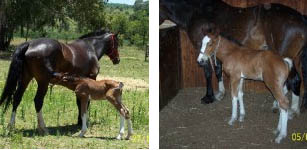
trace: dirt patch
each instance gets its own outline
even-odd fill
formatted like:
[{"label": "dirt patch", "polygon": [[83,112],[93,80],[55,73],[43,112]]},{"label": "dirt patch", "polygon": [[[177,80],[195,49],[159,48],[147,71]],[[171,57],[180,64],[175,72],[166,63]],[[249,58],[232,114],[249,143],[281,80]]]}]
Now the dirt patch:
[{"label": "dirt patch", "polygon": [[208,105],[201,104],[200,100],[204,94],[205,88],[192,88],[190,89],[185,89],[180,91],[165,108],[160,111],[160,148],[184,148],[188,149],[193,148],[290,148],[307,148],[307,139],[300,142],[295,142],[291,140],[291,135],[294,133],[307,133],[307,113],[304,113],[288,121],[288,136],[279,144],[274,143],[275,136],[273,131],[277,126],[279,115],[278,113],[272,113],[271,107],[274,99],[269,92],[264,93],[244,92],[244,101],[246,112],[246,114],[244,122],[235,122],[233,126],[228,125],[227,122],[231,115],[231,98],[228,92],[222,101],[217,101]]},{"label": "dirt patch", "polygon": [[137,79],[122,77],[116,77],[104,76],[98,75],[97,80],[103,80],[107,79],[112,80],[119,81],[124,83],[124,89],[127,90],[142,90],[140,91],[147,90],[149,88],[149,84],[145,81],[141,79]]}]

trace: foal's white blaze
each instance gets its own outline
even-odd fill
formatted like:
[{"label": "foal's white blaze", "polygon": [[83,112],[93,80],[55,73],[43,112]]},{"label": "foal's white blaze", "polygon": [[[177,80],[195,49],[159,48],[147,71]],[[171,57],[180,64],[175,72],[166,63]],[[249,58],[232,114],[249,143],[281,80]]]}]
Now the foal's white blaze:
[{"label": "foal's white blaze", "polygon": [[14,127],[15,123],[16,113],[14,110],[11,115],[11,119],[9,125],[9,127]]},{"label": "foal's white blaze", "polygon": [[287,133],[287,127],[288,115],[288,111],[283,109],[280,109],[281,121],[280,120],[281,124],[280,132],[279,134],[275,140],[276,143],[280,143],[281,140],[286,137]]},{"label": "foal's white blaze", "polygon": [[227,123],[230,125],[234,124],[233,123],[237,118],[237,106],[238,98],[237,97],[233,97],[232,102],[232,115],[230,121]]},{"label": "foal's white blaze", "polygon": [[118,140],[121,140],[123,136],[124,132],[124,124],[125,120],[124,116],[120,115],[120,126],[119,135],[117,137]]},{"label": "foal's white blaze", "polygon": [[205,61],[208,60],[208,56],[207,56],[204,54],[207,46],[207,44],[211,39],[207,36],[206,36],[202,39],[202,43],[199,56],[198,56],[197,60],[200,64],[201,61]]},{"label": "foal's white blaze", "polygon": [[86,123],[87,117],[87,113],[84,113],[82,117],[82,129],[80,134],[78,135],[81,137],[83,137],[87,131],[87,127]]}]

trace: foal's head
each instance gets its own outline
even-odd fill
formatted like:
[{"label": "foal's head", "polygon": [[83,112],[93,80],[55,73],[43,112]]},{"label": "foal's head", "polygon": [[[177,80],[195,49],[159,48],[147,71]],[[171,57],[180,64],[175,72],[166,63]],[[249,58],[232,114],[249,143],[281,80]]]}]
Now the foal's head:
[{"label": "foal's head", "polygon": [[217,46],[219,43],[220,42],[218,38],[219,36],[218,31],[214,31],[213,29],[208,29],[210,30],[203,31],[204,36],[202,40],[202,44],[200,49],[200,53],[197,59],[197,61],[199,64],[199,65],[203,66],[214,53],[216,50]]}]

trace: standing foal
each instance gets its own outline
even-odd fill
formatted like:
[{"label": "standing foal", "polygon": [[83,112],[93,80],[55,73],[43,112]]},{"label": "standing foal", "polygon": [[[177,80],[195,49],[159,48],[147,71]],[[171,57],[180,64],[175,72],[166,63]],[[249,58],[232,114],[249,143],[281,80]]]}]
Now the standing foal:
[{"label": "standing foal", "polygon": [[128,134],[126,138],[126,139],[130,139],[130,137],[132,134],[132,123],[130,118],[129,111],[122,103],[121,100],[123,83],[111,80],[104,80],[96,81],[92,79],[88,78],[78,77],[73,76],[63,75],[59,81],[58,83],[74,91],[77,96],[80,100],[81,104],[82,128],[81,132],[78,136],[83,137],[87,130],[87,124],[86,126],[87,118],[87,108],[88,102],[90,99],[97,100],[106,99],[115,106],[115,108],[119,111],[120,115],[120,129],[119,134],[116,139],[123,139],[124,129],[124,123],[125,119],[127,120],[128,124]]},{"label": "standing foal", "polygon": [[230,120],[227,124],[232,125],[237,118],[237,106],[239,100],[240,108],[240,114],[239,121],[241,122],[244,120],[245,112],[243,101],[243,94],[242,87],[244,79],[248,79],[264,81],[264,82],[278,102],[280,111],[279,123],[277,129],[273,132],[276,134],[280,133],[275,140],[276,143],[280,143],[280,142],[287,134],[287,128],[288,114],[289,102],[283,90],[284,85],[292,66],[292,60],[288,58],[283,58],[276,54],[271,51],[263,51],[250,49],[246,47],[241,46],[227,39],[219,34],[219,32],[214,33],[206,33],[207,35],[203,38],[202,42],[202,46],[197,60],[200,64],[203,61],[207,61],[214,54],[218,59],[222,61],[223,65],[223,70],[226,74],[230,76],[231,91],[232,101],[232,115]]}]

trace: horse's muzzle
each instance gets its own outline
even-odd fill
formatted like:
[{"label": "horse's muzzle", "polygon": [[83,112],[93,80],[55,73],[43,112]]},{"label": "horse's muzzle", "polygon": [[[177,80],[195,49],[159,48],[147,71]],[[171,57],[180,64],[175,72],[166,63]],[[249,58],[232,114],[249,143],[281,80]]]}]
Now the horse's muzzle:
[{"label": "horse's muzzle", "polygon": [[197,61],[197,63],[200,64],[198,65],[202,67],[203,66],[206,64],[206,61],[202,60],[201,61]]},{"label": "horse's muzzle", "polygon": [[119,64],[120,60],[119,58],[116,58],[112,60],[112,61],[114,65]]}]

